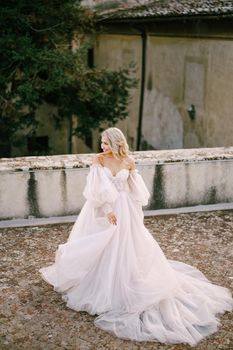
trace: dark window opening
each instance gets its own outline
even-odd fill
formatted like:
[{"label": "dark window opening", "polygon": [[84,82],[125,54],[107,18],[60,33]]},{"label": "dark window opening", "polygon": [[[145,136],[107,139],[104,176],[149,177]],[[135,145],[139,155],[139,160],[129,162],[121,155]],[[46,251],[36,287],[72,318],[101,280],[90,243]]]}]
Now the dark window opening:
[{"label": "dark window opening", "polygon": [[94,66],[94,50],[93,48],[89,48],[87,52],[87,63],[89,68],[93,68]]},{"label": "dark window opening", "polygon": [[4,143],[4,141],[0,140],[0,157],[11,157],[11,146],[9,142]]},{"label": "dark window opening", "polygon": [[28,137],[27,142],[27,147],[30,154],[33,153],[39,153],[37,154],[43,153],[47,153],[49,149],[49,140],[48,136],[35,136],[33,137]]},{"label": "dark window opening", "polygon": [[87,146],[91,149],[92,149],[93,145],[93,139],[91,131],[89,134],[88,132],[85,136],[85,142]]}]

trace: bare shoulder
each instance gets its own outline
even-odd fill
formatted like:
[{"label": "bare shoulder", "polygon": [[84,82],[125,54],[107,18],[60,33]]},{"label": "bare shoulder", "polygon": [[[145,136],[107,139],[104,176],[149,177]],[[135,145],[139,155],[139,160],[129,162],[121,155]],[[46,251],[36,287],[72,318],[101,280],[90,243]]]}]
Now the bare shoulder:
[{"label": "bare shoulder", "polygon": [[136,165],[134,160],[133,157],[129,156],[126,160],[129,167],[129,170],[135,170],[136,169]]},{"label": "bare shoulder", "polygon": [[98,164],[103,165],[103,158],[101,154],[94,154],[92,157],[92,164]]}]

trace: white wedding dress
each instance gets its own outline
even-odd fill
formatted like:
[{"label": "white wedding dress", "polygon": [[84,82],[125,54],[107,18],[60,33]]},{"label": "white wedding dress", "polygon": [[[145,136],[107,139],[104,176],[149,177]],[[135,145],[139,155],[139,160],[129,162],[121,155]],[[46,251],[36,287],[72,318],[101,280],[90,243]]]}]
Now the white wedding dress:
[{"label": "white wedding dress", "polygon": [[[79,311],[86,311],[92,315],[98,315],[93,322],[96,326],[111,333],[120,338],[141,341],[158,341],[164,343],[187,343],[193,346],[200,340],[216,331],[219,325],[217,314],[232,310],[233,302],[230,291],[226,288],[212,284],[199,270],[189,265],[177,261],[167,260],[159,246],[151,234],[144,225],[142,206],[147,204],[150,195],[140,174],[137,169],[132,171],[122,169],[114,177],[109,168],[94,163],[90,168],[83,194],[87,200],[82,209],[66,243],[59,245],[54,264],[40,269],[43,278],[54,287],[56,291],[61,293],[69,308]],[[117,225],[113,225],[108,222],[106,215],[110,210],[115,212],[117,219]]]}]

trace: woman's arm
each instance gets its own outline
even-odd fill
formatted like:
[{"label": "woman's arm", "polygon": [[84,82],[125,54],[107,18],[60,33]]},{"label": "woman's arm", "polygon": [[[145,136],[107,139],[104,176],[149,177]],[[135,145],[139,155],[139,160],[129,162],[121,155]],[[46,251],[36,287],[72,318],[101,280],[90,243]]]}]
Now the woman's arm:
[{"label": "woman's arm", "polygon": [[135,165],[135,162],[134,165],[132,163],[132,167],[128,179],[128,183],[130,191],[130,194],[135,201],[140,202],[142,206],[143,206],[147,205],[150,197],[150,194],[141,175]]},{"label": "woman's arm", "polygon": [[[116,225],[117,223],[117,219],[115,214],[112,210],[110,205],[106,203],[103,208],[104,212],[105,212],[108,219],[109,223]],[[92,156],[92,164],[99,164],[103,166],[104,166],[103,157],[101,154],[97,154]]]}]

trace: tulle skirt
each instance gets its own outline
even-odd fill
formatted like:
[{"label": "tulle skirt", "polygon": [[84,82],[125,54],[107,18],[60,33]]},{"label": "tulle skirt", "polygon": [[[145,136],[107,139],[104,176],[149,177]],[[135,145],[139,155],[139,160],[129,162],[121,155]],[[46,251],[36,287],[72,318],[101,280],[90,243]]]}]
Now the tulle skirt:
[{"label": "tulle skirt", "polygon": [[104,216],[96,216],[96,210],[87,200],[70,234],[68,241],[64,244],[59,245],[54,264],[40,269],[43,278],[54,287],[56,291],[62,293],[63,298],[71,309],[78,311],[86,311],[92,315],[98,315],[93,322],[96,326],[120,338],[141,341],[158,341],[164,343],[187,343],[194,347],[197,342],[215,332],[219,325],[218,315],[233,308],[233,300],[228,289],[211,283],[197,268],[177,261],[167,259],[151,234],[143,224],[143,213],[140,203],[134,202],[126,192],[121,192],[113,208],[117,218],[117,226],[111,225]]}]

